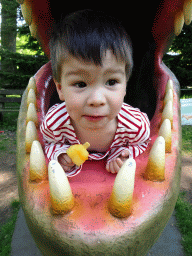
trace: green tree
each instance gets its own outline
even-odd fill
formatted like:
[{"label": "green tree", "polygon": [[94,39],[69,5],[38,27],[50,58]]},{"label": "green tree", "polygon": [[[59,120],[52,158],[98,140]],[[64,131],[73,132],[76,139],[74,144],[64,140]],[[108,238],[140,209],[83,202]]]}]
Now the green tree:
[{"label": "green tree", "polygon": [[[7,51],[5,50],[12,52],[16,52],[16,44],[17,24],[17,13],[18,3],[14,0],[1,0],[2,9],[1,10],[2,23],[1,24],[1,49]],[[1,69],[5,71],[10,71],[10,72],[15,70],[15,67],[11,65],[10,64],[5,57],[3,51],[1,53]]]},{"label": "green tree", "polygon": [[171,69],[178,79],[182,88],[186,88],[188,86],[192,86],[192,23],[188,26],[184,25],[183,29],[180,35],[174,39],[173,43],[170,49],[169,50],[173,52],[179,54],[177,55],[170,55],[166,54],[163,60],[167,66]]},{"label": "green tree", "polygon": [[1,30],[1,45],[3,48],[8,50],[12,52],[16,52],[16,42],[17,24],[17,20],[16,22],[17,17],[17,13],[18,3],[14,0],[1,0],[2,9],[1,14],[2,19]]},{"label": "green tree", "polygon": [[[29,78],[34,75],[41,66],[48,61],[47,57],[44,54],[36,39],[33,38],[30,33],[29,28],[26,23],[21,26],[15,28],[16,21],[24,21],[21,12],[21,8],[17,4],[17,8],[16,12],[17,16],[12,17],[10,20],[7,18],[14,28],[11,33],[8,33],[11,26],[4,26],[4,32],[2,40],[2,45],[0,49],[1,61],[0,80],[1,78],[0,88],[24,88],[27,86]],[[14,42],[11,47],[7,47],[6,42],[7,39],[9,34],[10,41]],[[12,4],[7,5],[3,4],[5,5],[8,13],[12,13]],[[0,0],[6,3],[11,0]],[[16,35],[17,37],[17,44],[16,41]]]}]

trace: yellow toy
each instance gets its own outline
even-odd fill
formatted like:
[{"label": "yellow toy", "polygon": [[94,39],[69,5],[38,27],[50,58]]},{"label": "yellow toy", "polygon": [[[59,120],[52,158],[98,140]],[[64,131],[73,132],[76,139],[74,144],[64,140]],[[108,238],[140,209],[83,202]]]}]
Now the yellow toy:
[{"label": "yellow toy", "polygon": [[70,146],[66,152],[69,157],[70,157],[74,164],[77,164],[75,165],[79,166],[85,162],[87,159],[88,161],[89,152],[88,154],[87,148],[91,145],[87,142],[82,145],[83,144],[77,144]]}]

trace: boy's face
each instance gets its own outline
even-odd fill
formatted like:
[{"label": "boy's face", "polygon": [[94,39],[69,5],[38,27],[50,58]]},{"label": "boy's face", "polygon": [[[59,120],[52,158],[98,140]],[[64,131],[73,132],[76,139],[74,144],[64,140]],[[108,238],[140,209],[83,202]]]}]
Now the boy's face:
[{"label": "boy's face", "polygon": [[66,107],[71,119],[72,123],[75,127],[94,130],[106,128],[110,123],[114,122],[121,108],[126,92],[126,84],[125,63],[117,60],[109,49],[103,59],[102,65],[96,65],[92,62],[88,62],[69,55],[68,57],[62,66],[61,79],[61,84],[55,81],[58,93],[61,100],[66,102]]}]

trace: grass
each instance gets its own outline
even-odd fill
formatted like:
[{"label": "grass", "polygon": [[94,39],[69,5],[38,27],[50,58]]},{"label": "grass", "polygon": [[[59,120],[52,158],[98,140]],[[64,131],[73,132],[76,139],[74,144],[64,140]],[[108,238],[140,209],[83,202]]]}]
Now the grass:
[{"label": "grass", "polygon": [[[186,256],[191,256],[192,254],[192,205],[188,202],[185,199],[185,193],[183,192],[179,194],[179,195],[175,208],[176,213],[177,225],[180,231],[182,236],[182,240],[181,242],[183,246],[185,253]],[[182,153],[191,154],[192,156],[192,126],[182,126]]]},{"label": "grass", "polygon": [[188,125],[184,125],[186,126],[182,126],[182,152],[189,154],[192,154],[192,126]]},{"label": "grass", "polygon": [[10,255],[11,251],[11,246],[12,236],[14,231],[15,225],[17,219],[17,215],[20,207],[20,203],[17,201],[13,201],[12,204],[13,213],[11,218],[2,226],[0,228],[0,255],[2,256],[6,256]]},{"label": "grass", "polygon": [[16,153],[14,148],[14,150],[9,149],[12,148],[13,143],[15,145],[16,145],[16,141],[12,139],[8,138],[8,137],[5,133],[1,133],[0,136],[0,150],[6,152],[4,151],[9,151],[10,154],[14,154]]},{"label": "grass", "polygon": [[[192,256],[192,205],[184,200],[184,196],[185,198],[185,193],[180,193],[175,207],[178,226],[182,235],[182,244],[184,249],[187,256]],[[14,230],[18,211],[21,204],[17,201],[12,202],[13,213],[12,217],[0,228],[0,256],[6,256],[10,255],[11,249],[11,243],[12,237]],[[182,126],[182,152],[189,154],[192,154],[192,126]],[[5,112],[4,117],[4,122],[0,124],[0,130],[5,130],[16,131],[18,112],[10,113]],[[3,134],[0,134],[0,150],[6,150],[7,139],[4,138]]]},{"label": "grass", "polygon": [[181,243],[183,246],[185,253],[186,256],[191,256],[192,254],[192,205],[189,203],[185,201],[184,196],[185,198],[185,193],[180,193],[175,207],[176,213],[177,225],[182,235],[182,239]]},{"label": "grass", "polygon": [[0,122],[0,131],[8,130],[11,131],[16,131],[17,127],[17,122],[19,111],[17,112],[4,112],[3,117],[3,122]]},{"label": "grass", "polygon": [[183,99],[187,99],[192,98],[192,94],[190,95],[184,95],[180,98]]},{"label": "grass", "polygon": [[185,92],[181,91],[181,95],[183,95],[179,98],[183,99],[187,99],[192,98],[192,89],[191,87],[189,91],[183,91]]}]

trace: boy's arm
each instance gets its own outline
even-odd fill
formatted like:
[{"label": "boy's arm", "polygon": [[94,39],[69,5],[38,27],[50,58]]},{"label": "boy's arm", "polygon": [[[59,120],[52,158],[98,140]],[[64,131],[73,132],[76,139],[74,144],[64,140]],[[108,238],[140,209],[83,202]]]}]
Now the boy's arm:
[{"label": "boy's arm", "polygon": [[146,149],[150,140],[150,122],[146,114],[141,112],[140,113],[141,121],[139,130],[138,131],[138,132],[134,138],[130,138],[129,141],[129,145],[128,149],[129,149],[131,155],[135,158],[139,155],[143,153]]},{"label": "boy's arm", "polygon": [[[40,130],[44,138],[45,142],[45,152],[49,161],[53,160],[57,160],[58,162],[58,157],[62,154],[66,153],[67,149],[71,146],[70,145],[62,143],[61,143],[58,141],[56,139],[52,130],[48,128],[46,117],[45,119],[41,125],[40,128]],[[82,167],[82,166],[79,167],[75,166],[71,168],[70,171],[65,171],[66,175],[70,177],[74,176],[80,172]]]},{"label": "boy's arm", "polygon": [[149,138],[150,136],[150,122],[146,114],[141,112],[140,113],[140,126],[137,133],[136,133],[134,137],[130,136],[127,147],[123,146],[118,148],[112,148],[110,152],[108,157],[107,162],[109,162],[113,159],[118,157],[121,155],[122,151],[127,150],[129,151],[129,157],[131,157],[135,158],[144,152],[146,149],[150,140]]},{"label": "boy's arm", "polygon": [[49,161],[53,160],[57,160],[60,154],[65,153],[70,146],[70,145],[65,144],[64,142],[62,143],[61,144],[55,136],[53,132],[54,131],[50,129],[47,123],[47,118],[45,118],[40,127],[40,130],[42,134],[45,141],[45,152]]}]

